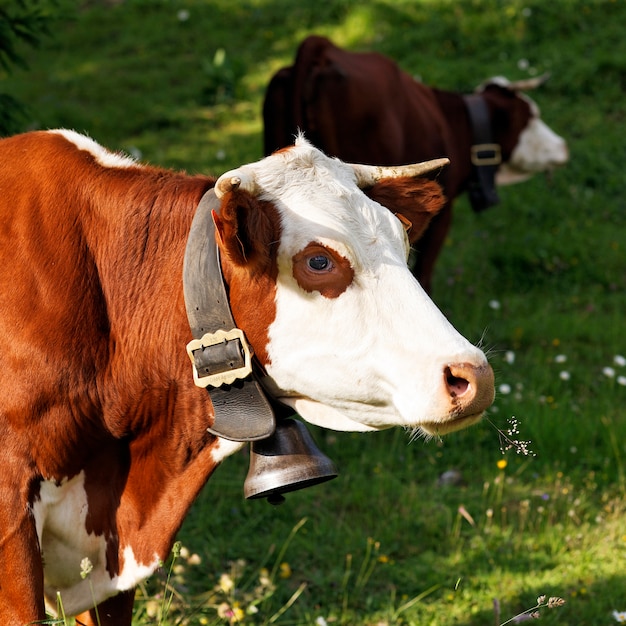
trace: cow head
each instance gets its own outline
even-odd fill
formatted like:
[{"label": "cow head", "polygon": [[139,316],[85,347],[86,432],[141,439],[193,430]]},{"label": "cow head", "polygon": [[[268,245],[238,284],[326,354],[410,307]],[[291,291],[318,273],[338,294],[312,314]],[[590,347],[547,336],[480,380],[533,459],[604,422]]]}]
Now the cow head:
[{"label": "cow head", "polygon": [[444,202],[434,183],[418,178],[407,179],[402,169],[350,165],[328,157],[300,137],[294,146],[225,174],[216,182],[216,193],[222,200],[219,216],[214,216],[224,272],[235,320],[246,334],[267,374],[264,384],[270,393],[312,423],[337,430],[376,430],[398,425],[429,434],[446,433],[476,422],[494,398],[493,374],[482,351],[463,338],[437,309],[407,268],[409,243],[403,222],[361,190],[366,187],[375,198],[380,184],[389,187],[398,175],[406,196],[409,187],[420,197],[427,216]]},{"label": "cow head", "polygon": [[496,134],[501,135],[495,139],[502,145],[504,158],[496,176],[497,185],[505,185],[524,181],[536,173],[549,171],[568,162],[569,156],[566,141],[554,132],[541,120],[539,108],[535,102],[521,91],[535,89],[548,79],[548,75],[512,82],[503,77],[495,77],[480,85],[476,90],[494,103],[494,123]]}]

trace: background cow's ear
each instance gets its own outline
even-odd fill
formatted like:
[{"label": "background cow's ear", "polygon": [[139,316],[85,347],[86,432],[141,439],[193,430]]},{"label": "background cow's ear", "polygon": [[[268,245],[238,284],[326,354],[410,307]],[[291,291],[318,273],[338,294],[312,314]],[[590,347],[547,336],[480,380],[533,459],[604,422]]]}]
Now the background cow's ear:
[{"label": "background cow's ear", "polygon": [[403,216],[411,225],[407,232],[411,244],[415,243],[422,235],[433,217],[442,209],[446,200],[441,187],[438,183],[422,178],[403,177],[391,179],[384,179],[364,192],[371,198],[387,208],[393,213]]},{"label": "background cow's ear", "polygon": [[222,253],[237,266],[244,267],[251,271],[262,271],[266,269],[271,260],[270,255],[272,243],[278,242],[280,237],[278,217],[274,208],[270,203],[260,201],[246,191],[238,190],[225,194],[219,213],[213,216],[218,235],[218,244]]}]

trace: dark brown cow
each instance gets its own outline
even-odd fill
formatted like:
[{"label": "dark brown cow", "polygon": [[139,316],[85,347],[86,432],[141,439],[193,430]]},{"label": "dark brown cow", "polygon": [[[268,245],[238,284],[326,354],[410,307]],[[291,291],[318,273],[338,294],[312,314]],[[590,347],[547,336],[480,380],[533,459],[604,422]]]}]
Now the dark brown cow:
[{"label": "dark brown cow", "polygon": [[[459,335],[427,297],[406,266],[408,243],[403,224],[361,189],[383,194],[395,204],[411,197],[405,216],[417,226],[443,203],[437,184],[413,176],[425,168],[368,168],[330,159],[301,138],[293,147],[213,179],[152,168],[111,153],[88,138],[68,130],[29,133],[0,141],[0,580],[0,625],[19,626],[45,618],[44,604],[54,610],[58,593],[66,611],[84,625],[129,626],[135,587],[165,560],[190,505],[219,462],[243,446],[242,439],[268,437],[274,427],[271,413],[262,431],[255,427],[268,404],[265,393],[311,422],[341,430],[374,430],[400,425],[414,432],[445,433],[475,423],[494,397],[493,374],[482,352]],[[199,258],[212,260],[212,271],[203,273]],[[415,310],[421,311],[418,328],[408,322]],[[252,353],[260,367],[250,372]]]},{"label": "dark brown cow", "polygon": [[417,247],[414,272],[426,290],[430,291],[433,267],[451,223],[451,206],[457,196],[468,189],[474,210],[481,210],[498,201],[493,178],[501,185],[522,180],[536,172],[548,170],[567,161],[568,155],[565,142],[541,121],[536,104],[519,91],[539,85],[541,78],[511,83],[502,77],[487,81],[470,97],[425,86],[403,71],[391,60],[377,53],[354,53],[339,48],[323,37],[309,36],[300,46],[293,66],[282,69],[273,77],[268,87],[263,109],[266,154],[291,143],[296,132],[302,131],[312,143],[330,155],[352,162],[393,165],[447,156],[452,164],[438,177],[449,202],[432,222]]}]

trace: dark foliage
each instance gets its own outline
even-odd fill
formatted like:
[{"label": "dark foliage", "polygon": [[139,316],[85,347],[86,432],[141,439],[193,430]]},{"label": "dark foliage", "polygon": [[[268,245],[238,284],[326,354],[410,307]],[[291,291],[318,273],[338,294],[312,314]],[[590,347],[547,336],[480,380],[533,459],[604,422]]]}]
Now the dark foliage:
[{"label": "dark foliage", "polygon": [[[7,6],[0,6],[0,72],[5,73],[10,72],[16,65],[25,69],[26,63],[21,50],[22,46],[37,46],[43,37],[50,34],[50,24],[54,14],[53,9],[58,5],[52,0],[15,0]],[[0,93],[0,136],[8,135],[17,131],[20,120],[24,119],[26,111],[24,105],[7,93]]]}]

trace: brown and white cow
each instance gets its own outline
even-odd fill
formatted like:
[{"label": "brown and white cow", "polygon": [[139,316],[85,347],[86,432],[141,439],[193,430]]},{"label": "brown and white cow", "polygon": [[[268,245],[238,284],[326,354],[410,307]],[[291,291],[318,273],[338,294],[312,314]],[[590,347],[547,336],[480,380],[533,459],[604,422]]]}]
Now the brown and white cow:
[{"label": "brown and white cow", "polygon": [[401,70],[394,61],[377,53],[355,53],[341,49],[324,37],[310,36],[301,43],[293,65],[279,70],[268,85],[263,108],[266,154],[290,144],[298,130],[303,131],[311,142],[328,154],[350,162],[396,165],[447,156],[452,163],[438,178],[448,199],[446,206],[433,220],[418,244],[414,272],[426,290],[430,291],[434,265],[451,224],[452,204],[457,196],[467,190],[475,210],[481,210],[498,201],[494,180],[500,185],[516,182],[566,163],[568,156],[566,143],[541,120],[537,105],[520,91],[538,86],[543,79],[533,79],[512,83],[501,77],[485,82],[470,96],[428,87]]},{"label": "brown and white cow", "polygon": [[[274,397],[293,406],[308,421],[341,430],[374,430],[400,425],[414,432],[444,433],[475,423],[494,398],[493,374],[482,351],[460,336],[436,308],[407,268],[408,243],[403,223],[372,198],[420,197],[419,210],[407,208],[405,217],[418,225],[443,202],[437,184],[387,169],[355,167],[328,157],[300,138],[295,146],[221,176],[218,180],[149,167],[107,151],[90,139],[68,130],[27,133],[0,141],[0,342],[0,624],[16,626],[44,618],[44,604],[54,609],[59,592],[66,614],[79,614],[79,624],[130,625],[134,587],[164,561],[191,503],[218,464],[244,444],[210,434],[215,412],[208,394],[195,386],[185,346],[191,337],[182,284],[183,258],[196,206],[212,187],[221,205],[214,212],[217,244],[233,317],[246,336],[266,376],[263,383]],[[86,579],[81,576],[81,562],[87,557],[94,568]]]}]

